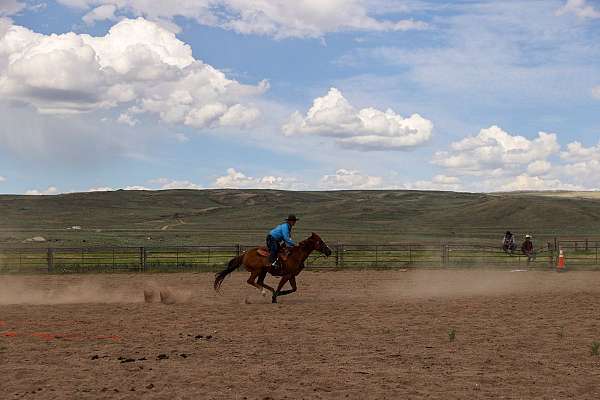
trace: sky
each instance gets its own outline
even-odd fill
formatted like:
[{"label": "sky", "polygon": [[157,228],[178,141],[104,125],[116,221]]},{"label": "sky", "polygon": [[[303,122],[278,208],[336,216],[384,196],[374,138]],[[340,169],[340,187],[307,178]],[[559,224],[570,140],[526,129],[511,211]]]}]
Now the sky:
[{"label": "sky", "polygon": [[169,0],[0,0],[0,193],[37,195],[124,189],[270,188],[287,190],[416,189],[485,192],[524,190],[600,190],[600,0],[445,1],[393,0]]}]

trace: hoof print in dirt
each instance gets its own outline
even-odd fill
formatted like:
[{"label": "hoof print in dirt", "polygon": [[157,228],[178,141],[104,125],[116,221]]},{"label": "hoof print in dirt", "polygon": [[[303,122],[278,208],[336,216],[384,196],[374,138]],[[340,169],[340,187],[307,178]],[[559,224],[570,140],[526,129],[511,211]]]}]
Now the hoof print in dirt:
[{"label": "hoof print in dirt", "polygon": [[157,356],[157,360],[162,360],[167,359],[170,357],[166,354],[160,354]]},{"label": "hoof print in dirt", "polygon": [[146,386],[146,389],[153,389],[154,387],[154,386],[151,382],[150,384]]},{"label": "hoof print in dirt", "polygon": [[210,335],[207,335],[206,338],[208,340],[212,338],[214,336]]},{"label": "hoof print in dirt", "polygon": [[136,361],[145,361],[148,359],[145,357],[141,357],[143,358],[140,358]]},{"label": "hoof print in dirt", "polygon": [[136,360],[132,358],[127,358],[122,360],[121,359],[121,363],[126,363],[135,362]]},{"label": "hoof print in dirt", "polygon": [[184,358],[184,359],[190,356],[191,355],[183,353],[179,355],[181,356],[180,357]]},{"label": "hoof print in dirt", "polygon": [[201,339],[205,336],[201,335],[197,335],[196,334],[195,339]]},{"label": "hoof print in dirt", "polygon": [[161,303],[167,305],[171,305],[176,303],[176,299],[174,297],[171,292],[164,290],[166,291],[160,291],[160,299]]},{"label": "hoof print in dirt", "polygon": [[151,303],[155,302],[156,298],[156,294],[154,290],[144,290],[144,299],[145,303]]},{"label": "hoof print in dirt", "polygon": [[91,360],[95,360],[99,359],[99,356],[97,355],[95,355],[91,357]]}]

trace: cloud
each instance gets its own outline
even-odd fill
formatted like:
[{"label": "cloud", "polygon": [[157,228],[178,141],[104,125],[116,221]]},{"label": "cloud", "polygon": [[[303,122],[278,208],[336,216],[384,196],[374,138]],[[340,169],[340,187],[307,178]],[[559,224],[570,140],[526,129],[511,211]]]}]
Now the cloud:
[{"label": "cloud", "polygon": [[16,0],[0,0],[0,17],[7,16],[15,15],[26,7],[26,4],[20,1]]},{"label": "cloud", "polygon": [[600,52],[598,41],[579,23],[569,18],[558,18],[554,15],[552,1],[480,1],[476,2],[446,2],[444,15],[432,13],[435,23],[430,41],[420,41],[417,47],[410,42],[393,45],[366,46],[353,50],[339,58],[339,64],[371,70],[374,65],[391,67],[400,76],[402,85],[415,90],[417,99],[421,96],[431,102],[438,98],[451,98],[453,102],[464,101],[472,113],[481,108],[494,107],[496,112],[519,105],[530,108],[533,102],[554,107],[558,99],[566,104],[581,100],[583,93],[589,93],[589,88],[596,84],[599,73],[597,62]]},{"label": "cloud", "polygon": [[0,176],[0,182],[5,182],[6,180],[7,179],[3,176]]},{"label": "cloud", "polygon": [[543,160],[536,160],[528,165],[527,168],[527,172],[530,174],[535,176],[539,176],[544,175],[551,171],[552,165],[550,162]]},{"label": "cloud", "polygon": [[[353,31],[402,31],[427,29],[427,23],[409,18],[397,18],[393,20],[384,20],[373,17],[379,8],[378,2],[359,0],[349,0],[307,1],[295,2],[291,8],[289,1],[283,0],[190,0],[175,2],[169,1],[151,2],[136,0],[57,0],[60,4],[92,11],[83,17],[91,22],[107,18],[114,18],[116,12],[141,16],[154,20],[174,21],[175,17],[185,17],[196,21],[201,24],[234,31],[243,34],[250,34],[270,36],[280,39],[294,37],[321,37],[330,32]],[[114,7],[117,9],[104,9],[97,11],[103,7]],[[397,11],[409,11],[405,8]]]},{"label": "cloud", "polygon": [[461,180],[457,177],[442,175],[436,175],[430,180],[421,180],[405,185],[405,189],[428,190],[453,191],[458,191],[462,189]]},{"label": "cloud", "polygon": [[238,171],[233,168],[229,168],[226,175],[217,178],[213,185],[216,188],[229,188],[233,189],[240,188],[275,189],[295,189],[297,182],[295,179],[291,178],[272,176],[266,176],[258,178],[247,176],[243,173]]},{"label": "cloud", "polygon": [[85,23],[89,25],[93,25],[97,21],[111,20],[112,21],[116,20],[115,12],[117,11],[117,7],[113,4],[106,4],[95,8],[83,16],[82,19]]},{"label": "cloud", "polygon": [[522,174],[503,182],[499,185],[497,184],[493,185],[496,187],[495,191],[514,191],[533,190],[537,191],[544,190],[583,190],[583,187],[567,183],[564,183],[557,179],[547,179],[537,176],[533,176],[526,174]]},{"label": "cloud", "polygon": [[365,175],[358,171],[354,170],[338,169],[334,175],[326,175],[321,178],[319,184],[320,188],[328,190],[335,189],[354,189],[358,190],[363,189],[374,189],[381,188],[383,181],[382,177]]},{"label": "cloud", "polygon": [[600,99],[600,85],[599,85],[592,88],[592,96],[597,99]]},{"label": "cloud", "polygon": [[584,147],[581,142],[575,141],[567,145],[567,150],[562,152],[561,152],[560,156],[563,160],[572,162],[579,161],[589,161],[593,160],[600,161],[600,141],[597,146],[588,147]]},{"label": "cloud", "polygon": [[87,190],[87,192],[106,192],[113,191],[116,190],[111,187],[92,187]]},{"label": "cloud", "polygon": [[47,189],[39,191],[40,190],[26,190],[25,195],[33,195],[37,196],[42,195],[54,195],[59,194],[59,190],[55,187],[51,186],[47,188]]},{"label": "cloud", "polygon": [[565,4],[560,8],[556,11],[556,15],[575,14],[578,18],[585,19],[593,19],[600,18],[600,11],[596,9],[591,5],[587,4],[586,0],[567,0]]},{"label": "cloud", "polygon": [[252,99],[264,93],[269,88],[266,80],[253,87],[227,78],[224,73],[194,58],[190,46],[176,38],[175,34],[150,21],[139,18],[135,20],[125,19],[113,26],[105,36],[97,37],[81,34],[41,35],[21,26],[10,25],[4,35],[0,29],[0,93],[4,98],[29,104],[42,113],[70,114],[129,106],[129,110],[119,121],[132,124],[134,119],[125,115],[148,113],[159,116],[163,122],[188,125],[198,129],[239,126],[246,126],[258,118],[261,112],[252,105]]},{"label": "cloud", "polygon": [[204,189],[201,185],[196,184],[187,180],[173,180],[166,178],[160,178],[154,179],[147,182],[154,185],[159,185],[160,190],[185,189],[195,189],[193,190]]},{"label": "cloud", "polygon": [[282,128],[285,135],[289,136],[297,134],[312,134],[320,136],[337,138],[336,143],[345,148],[367,151],[374,150],[404,150],[416,147],[428,141],[431,137],[433,126],[432,122],[415,113],[406,119],[389,109],[384,112],[371,107],[358,110],[350,104],[338,89],[332,87],[325,96],[316,98],[305,116],[296,111]]},{"label": "cloud", "polygon": [[134,119],[131,115],[124,113],[118,117],[117,122],[121,124],[125,124],[130,126],[132,127],[138,124],[139,122],[140,121],[135,118]]},{"label": "cloud", "polygon": [[587,187],[595,186],[600,188],[600,141],[596,146],[586,147],[579,142],[575,141],[567,145],[567,151],[561,152],[560,157],[567,163],[560,169],[564,174],[573,180]]},{"label": "cloud", "polygon": [[451,144],[450,151],[437,151],[433,158],[433,163],[459,174],[478,175],[491,172],[497,174],[510,173],[532,164],[532,169],[539,169],[547,165],[538,162],[544,162],[549,156],[557,153],[560,149],[556,134],[539,132],[536,139],[530,140],[522,136],[512,135],[504,131],[499,126],[492,126],[486,129],[482,129],[476,136],[470,136]]}]

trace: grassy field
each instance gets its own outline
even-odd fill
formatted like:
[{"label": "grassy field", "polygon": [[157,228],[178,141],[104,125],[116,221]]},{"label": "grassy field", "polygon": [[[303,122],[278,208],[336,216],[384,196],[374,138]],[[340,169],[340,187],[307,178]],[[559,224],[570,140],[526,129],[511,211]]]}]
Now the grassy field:
[{"label": "grassy field", "polygon": [[[355,191],[299,192],[263,190],[171,190],[167,191],[124,191],[68,194],[55,196],[28,196],[0,195],[0,245],[37,247],[90,246],[154,246],[232,244],[239,243],[249,245],[263,243],[266,232],[290,213],[295,213],[301,219],[294,234],[297,239],[308,236],[311,231],[318,232],[328,243],[396,243],[410,241],[442,241],[497,244],[507,228],[519,236],[530,232],[538,242],[544,242],[555,236],[600,237],[600,200],[596,193],[544,192],[485,194],[421,191]],[[37,235],[47,240],[41,243],[23,241]]]}]

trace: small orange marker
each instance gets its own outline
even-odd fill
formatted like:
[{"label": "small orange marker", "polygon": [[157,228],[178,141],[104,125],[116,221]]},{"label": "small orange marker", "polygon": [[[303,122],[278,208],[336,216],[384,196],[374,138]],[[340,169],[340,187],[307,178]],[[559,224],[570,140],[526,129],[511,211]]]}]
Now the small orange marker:
[{"label": "small orange marker", "polygon": [[563,272],[565,268],[565,259],[564,254],[562,248],[559,252],[559,254],[557,266],[557,271],[559,272]]}]

